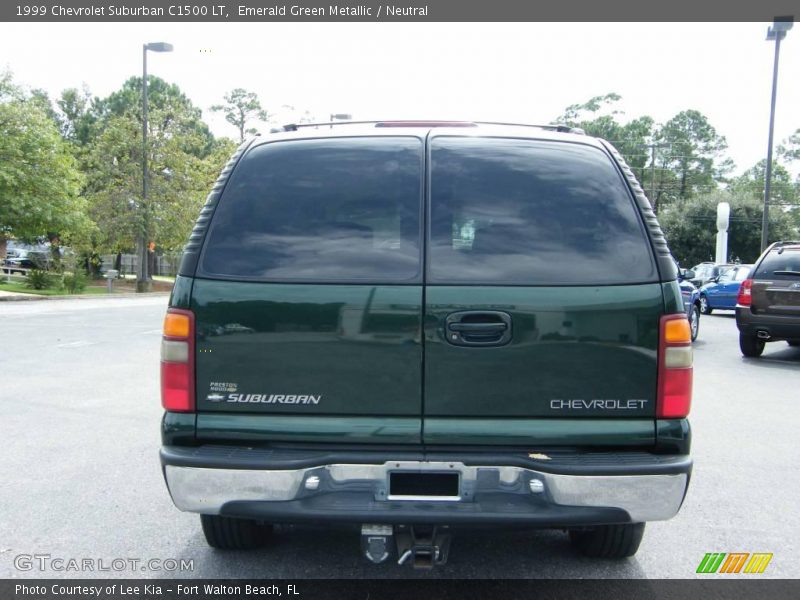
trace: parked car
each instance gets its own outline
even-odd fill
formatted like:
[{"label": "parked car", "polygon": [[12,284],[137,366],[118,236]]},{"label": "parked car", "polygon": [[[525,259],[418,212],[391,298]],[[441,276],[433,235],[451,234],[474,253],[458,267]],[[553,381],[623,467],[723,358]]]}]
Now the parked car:
[{"label": "parked car", "polygon": [[[497,525],[567,530],[576,549],[592,557],[621,558],[637,552],[647,522],[675,517],[687,492],[691,468],[689,414],[692,384],[691,331],[671,255],[650,204],[623,157],[608,143],[564,127],[400,121],[327,126],[300,125],[244,143],[221,173],[186,246],[165,319],[161,353],[162,433],[161,463],[169,493],[177,509],[198,513],[207,543],[221,549],[253,548],[265,543],[274,523],[360,524],[363,554],[377,564],[392,554],[419,567],[446,561],[452,527]],[[219,323],[237,323],[241,330],[208,336]]]},{"label": "parked car", "polygon": [[759,258],[749,278],[742,282],[738,295],[736,310],[736,322],[740,333],[739,338],[740,348],[743,355],[749,357],[759,357],[762,353],[766,343],[785,340],[792,346],[800,346],[800,242],[776,242],[769,246]]},{"label": "parked car", "polygon": [[738,293],[742,282],[746,280],[754,265],[748,264],[741,264],[727,270],[721,275],[715,277],[700,288],[699,293],[700,310],[704,314],[709,314],[716,309],[734,310],[736,306]]},{"label": "parked car", "polygon": [[690,324],[691,332],[691,340],[695,341],[699,334],[701,308],[700,305],[700,293],[697,287],[690,281],[695,274],[690,270],[683,270],[679,269],[678,281],[680,288],[684,307]]},{"label": "parked car", "polygon": [[691,281],[695,286],[700,287],[717,277],[718,277],[737,265],[733,264],[719,264],[712,262],[704,262],[695,266],[692,270],[695,274]]},{"label": "parked car", "polygon": [[3,262],[3,271],[12,274],[26,274],[29,269],[47,269],[52,261],[46,252],[20,249],[16,249],[7,253],[7,257]]}]

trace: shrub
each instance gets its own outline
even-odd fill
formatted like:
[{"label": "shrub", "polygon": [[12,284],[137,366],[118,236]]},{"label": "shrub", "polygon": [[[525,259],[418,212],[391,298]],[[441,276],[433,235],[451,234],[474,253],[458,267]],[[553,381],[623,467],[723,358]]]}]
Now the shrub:
[{"label": "shrub", "polygon": [[53,276],[47,271],[39,269],[33,269],[28,271],[28,272],[25,282],[26,287],[37,290],[44,290],[53,287],[55,282]]},{"label": "shrub", "polygon": [[74,294],[82,292],[86,288],[87,282],[86,276],[82,270],[76,269],[74,272],[65,274],[63,277],[63,285],[65,290],[70,294]]}]

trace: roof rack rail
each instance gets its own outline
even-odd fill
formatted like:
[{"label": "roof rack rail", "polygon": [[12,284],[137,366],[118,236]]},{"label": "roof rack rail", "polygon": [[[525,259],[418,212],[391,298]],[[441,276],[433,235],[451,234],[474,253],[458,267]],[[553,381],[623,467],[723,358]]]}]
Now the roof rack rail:
[{"label": "roof rack rail", "polygon": [[513,126],[518,127],[528,127],[561,133],[586,134],[583,129],[562,124],[550,124],[546,125],[522,123],[486,121],[456,121],[434,120],[362,120],[358,121],[342,121],[307,123],[296,123],[286,124],[280,127],[271,129],[269,133],[292,132],[302,128],[315,128],[348,125],[373,125],[377,127],[406,126],[434,126],[471,127],[479,125]]},{"label": "roof rack rail", "polygon": [[800,241],[780,241],[773,243],[772,248],[777,249],[777,254],[782,254],[787,247],[800,246]]},{"label": "roof rack rail", "polygon": [[535,128],[562,133],[569,133],[585,135],[585,131],[581,128],[573,127],[563,124],[550,124],[546,125],[536,124],[505,122],[477,121],[473,122],[477,124],[490,125],[528,127]]},{"label": "roof rack rail", "polygon": [[295,131],[301,128],[309,128],[330,127],[344,125],[355,125],[374,124],[381,121],[335,121],[331,122],[301,123],[294,123],[286,124],[276,128],[271,128],[270,133],[290,132]]}]

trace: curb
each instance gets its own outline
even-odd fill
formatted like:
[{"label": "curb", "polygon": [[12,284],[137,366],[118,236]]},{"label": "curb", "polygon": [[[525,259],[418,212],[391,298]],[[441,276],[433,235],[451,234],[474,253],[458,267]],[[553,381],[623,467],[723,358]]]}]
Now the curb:
[{"label": "curb", "polygon": [[24,302],[30,301],[59,300],[75,300],[98,299],[132,298],[155,297],[168,297],[172,292],[157,292],[137,293],[132,293],[96,294],[49,296],[30,294],[20,294],[12,296],[0,296],[0,302],[13,302],[17,301]]}]

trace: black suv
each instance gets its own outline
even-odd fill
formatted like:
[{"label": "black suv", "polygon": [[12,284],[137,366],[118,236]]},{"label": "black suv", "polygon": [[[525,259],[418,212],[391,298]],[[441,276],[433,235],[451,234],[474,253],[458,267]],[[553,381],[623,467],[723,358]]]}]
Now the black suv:
[{"label": "black suv", "polygon": [[800,346],[800,242],[774,242],[759,258],[748,279],[742,282],[737,299],[736,320],[740,335],[740,351],[747,357],[757,357],[762,354],[766,342],[786,341],[792,346]]}]

